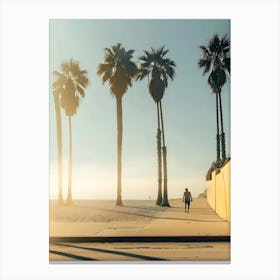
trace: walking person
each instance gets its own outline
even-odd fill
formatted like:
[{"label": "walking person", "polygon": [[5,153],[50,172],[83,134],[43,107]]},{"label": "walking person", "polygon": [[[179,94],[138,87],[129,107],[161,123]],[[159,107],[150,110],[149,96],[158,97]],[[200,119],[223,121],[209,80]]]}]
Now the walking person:
[{"label": "walking person", "polygon": [[185,213],[187,209],[188,214],[189,212],[190,203],[192,200],[192,196],[190,192],[189,193],[188,188],[186,188],[183,196],[183,201],[185,204]]}]

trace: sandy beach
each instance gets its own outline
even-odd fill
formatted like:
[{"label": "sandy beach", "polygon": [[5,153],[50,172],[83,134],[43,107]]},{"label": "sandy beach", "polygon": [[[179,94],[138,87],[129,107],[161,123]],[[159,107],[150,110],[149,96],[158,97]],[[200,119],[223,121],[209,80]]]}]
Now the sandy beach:
[{"label": "sandy beach", "polygon": [[55,201],[50,201],[50,237],[65,236],[168,236],[189,236],[193,235],[204,236],[218,235],[225,236],[230,236],[230,223],[220,218],[209,206],[205,198],[195,198],[191,205],[190,213],[184,213],[184,203],[179,199],[170,199],[171,208],[166,207],[156,206],[154,201],[150,200],[132,200],[124,201],[124,206],[116,206],[115,201],[97,200],[80,200],[74,201],[74,206],[58,206]]},{"label": "sandy beach", "polygon": [[111,200],[75,200],[73,206],[58,206],[53,199],[50,203],[50,222],[68,222],[79,223],[84,222],[91,223],[95,223],[126,222],[132,221],[137,222],[148,222],[154,219],[154,216],[156,216],[160,213],[165,212],[167,208],[155,206],[155,202],[151,200],[132,200],[124,201],[124,206],[116,206],[115,201]]},{"label": "sandy beach", "polygon": [[[184,213],[184,204],[181,199],[170,200],[171,207],[167,208],[159,206],[155,206],[155,202],[150,200],[138,200],[124,201],[124,206],[115,206],[115,201],[76,200],[74,206],[58,206],[55,201],[50,201],[50,261],[109,261],[144,261],[148,260],[159,261],[163,260],[184,261],[230,261],[230,242],[181,242],[179,238],[190,238],[197,235],[198,239],[230,235],[230,223],[218,217],[216,213],[210,208],[205,198],[197,198],[192,201],[190,213]],[[148,237],[157,240],[161,238],[166,238],[166,242],[145,242],[140,240]],[[137,237],[141,242],[127,241],[130,237]],[[126,241],[121,243],[112,241],[116,237]],[[93,240],[88,242],[88,237]]]}]

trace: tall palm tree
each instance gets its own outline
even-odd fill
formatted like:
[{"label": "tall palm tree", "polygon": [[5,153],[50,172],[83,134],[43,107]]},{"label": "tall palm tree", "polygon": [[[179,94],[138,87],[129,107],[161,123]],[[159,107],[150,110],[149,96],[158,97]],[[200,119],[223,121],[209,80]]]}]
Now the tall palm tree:
[{"label": "tall palm tree", "polygon": [[[157,106],[157,118],[158,122],[157,135],[158,169],[158,194],[156,204],[164,206],[169,206],[167,191],[167,160],[164,130],[162,108],[161,100],[168,85],[168,79],[173,80],[175,73],[175,62],[165,57],[165,55],[170,51],[164,49],[164,46],[157,49],[151,48],[151,51],[144,51],[144,55],[139,58],[142,61],[139,67],[136,79],[141,81],[143,78],[148,76],[149,82],[149,92]],[[162,157],[163,159],[163,166],[164,180],[163,197],[162,194]],[[162,148],[163,156],[161,156],[161,132],[162,134],[163,146]]]},{"label": "tall palm tree", "polygon": [[[230,41],[228,40],[226,35],[220,39],[216,33],[209,42],[208,46],[200,46],[202,53],[202,58],[199,59],[198,64],[200,68],[204,68],[203,75],[210,72],[208,79],[208,83],[216,97],[216,113],[217,133],[216,137],[217,141],[217,162],[221,161],[220,160],[220,143],[221,141],[222,155],[223,162],[226,158],[226,152],[225,137],[223,125],[223,118],[221,96],[221,92],[222,88],[228,79],[230,74]],[[219,134],[219,112],[220,114],[221,134]]]},{"label": "tall palm tree", "polygon": [[116,98],[117,114],[117,179],[117,196],[116,205],[122,206],[121,185],[122,163],[122,135],[123,131],[122,110],[122,98],[126,92],[128,88],[132,86],[132,80],[135,75],[137,71],[137,67],[135,63],[131,60],[133,56],[134,50],[130,50],[126,51],[124,47],[119,43],[109,48],[105,48],[105,54],[104,63],[99,63],[97,70],[97,74],[102,77],[103,84],[107,81],[109,82],[111,94]]},{"label": "tall palm tree", "polygon": [[55,106],[56,119],[57,131],[57,140],[58,160],[58,204],[61,205],[63,204],[62,185],[62,138],[61,117],[60,102],[60,98],[61,90],[60,92],[61,86],[61,81],[58,76],[52,86],[53,88],[53,94]]},{"label": "tall palm tree", "polygon": [[79,105],[80,101],[85,95],[85,89],[88,85],[87,70],[80,70],[79,62],[71,60],[68,62],[63,62],[61,65],[61,72],[56,71],[54,72],[61,82],[60,90],[61,94],[61,107],[64,108],[67,118],[68,116],[69,130],[69,152],[68,175],[68,185],[67,204],[70,205],[73,203],[72,200],[72,135],[71,118],[76,112]]}]

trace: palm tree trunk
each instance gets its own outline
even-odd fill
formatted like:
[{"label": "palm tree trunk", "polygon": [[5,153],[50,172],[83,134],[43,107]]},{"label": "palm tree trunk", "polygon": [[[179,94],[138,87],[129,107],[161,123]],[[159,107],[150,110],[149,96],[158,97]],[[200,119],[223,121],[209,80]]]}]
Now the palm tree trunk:
[{"label": "palm tree trunk", "polygon": [[58,157],[58,203],[59,205],[63,204],[62,185],[62,137],[61,118],[61,112],[60,108],[59,95],[56,93],[55,95],[54,93],[55,110],[56,114],[57,132],[57,137]]},{"label": "palm tree trunk", "polygon": [[215,96],[216,94],[216,122],[217,130],[216,139],[217,143],[216,144],[217,158],[217,162],[220,161],[220,144],[219,127],[219,114],[218,112],[219,108],[219,104],[218,95],[216,92]]},{"label": "palm tree trunk", "polygon": [[161,205],[162,201],[162,166],[161,149],[161,138],[160,121],[159,108],[159,104],[157,101],[157,119],[158,123],[157,136],[157,145],[158,163],[158,194],[157,198],[156,205]]},{"label": "palm tree trunk", "polygon": [[220,113],[221,129],[221,141],[222,155],[222,159],[224,160],[226,159],[225,142],[225,136],[223,126],[223,116],[222,109],[221,94],[221,90],[219,90],[218,97],[219,95],[219,99]]},{"label": "palm tree trunk", "polygon": [[117,107],[117,149],[118,153],[117,157],[117,198],[116,205],[120,206],[124,205],[122,203],[121,189],[121,185],[122,165],[122,134],[123,130],[122,117],[122,97],[118,97],[117,95],[116,99]]},{"label": "palm tree trunk", "polygon": [[165,143],[165,138],[164,129],[163,118],[161,100],[159,103],[160,108],[161,124],[163,140],[163,145],[162,149],[163,153],[163,164],[164,182],[163,193],[163,197],[162,204],[160,205],[170,207],[168,200],[167,187],[167,153]]},{"label": "palm tree trunk", "polygon": [[68,190],[67,203],[68,205],[72,205],[73,204],[72,197],[72,135],[71,122],[71,118],[70,116],[68,117],[69,123],[69,156],[68,173]]}]

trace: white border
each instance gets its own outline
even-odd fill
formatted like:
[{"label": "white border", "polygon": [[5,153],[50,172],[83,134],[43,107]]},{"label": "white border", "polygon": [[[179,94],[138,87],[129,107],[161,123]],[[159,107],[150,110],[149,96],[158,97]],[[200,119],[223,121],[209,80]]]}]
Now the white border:
[{"label": "white border", "polygon": [[[26,1],[1,1],[1,194],[1,247],[0,279],[9,279],[167,279],[279,279],[279,175],[279,1],[116,1]],[[232,260],[230,265],[193,265],[189,264],[165,265],[49,265],[48,260],[48,161],[48,18],[230,18],[232,29],[231,35],[232,45],[232,121],[231,128],[232,142]]]}]

